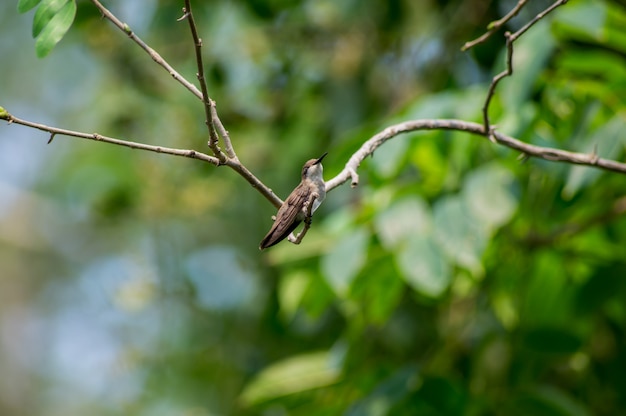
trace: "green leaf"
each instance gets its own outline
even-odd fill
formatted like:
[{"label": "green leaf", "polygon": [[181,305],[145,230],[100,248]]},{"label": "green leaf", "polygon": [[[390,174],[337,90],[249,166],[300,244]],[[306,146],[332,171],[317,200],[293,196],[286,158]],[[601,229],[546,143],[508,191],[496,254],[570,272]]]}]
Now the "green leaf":
[{"label": "green leaf", "polygon": [[587,409],[585,405],[572,397],[566,392],[548,385],[541,385],[537,386],[531,386],[514,398],[510,404],[511,408],[505,410],[502,414],[525,415],[560,416],[588,416],[594,413]]},{"label": "green leaf", "polygon": [[523,345],[534,351],[546,354],[571,354],[577,351],[582,345],[580,338],[571,332],[564,329],[545,327],[538,327],[527,331],[523,337]]},{"label": "green leaf", "polygon": [[533,262],[528,270],[526,288],[521,305],[520,319],[523,324],[530,327],[539,325],[548,326],[567,325],[567,314],[571,307],[574,290],[567,282],[568,275],[563,271],[567,270],[567,264],[574,261],[554,252],[548,251],[537,252],[533,257]]},{"label": "green leaf", "polygon": [[552,410],[554,415],[567,416],[590,416],[592,413],[586,407],[584,403],[579,401],[563,390],[547,385],[530,387],[529,396],[542,403],[549,409]]},{"label": "green leaf", "polygon": [[607,6],[602,2],[594,1],[588,2],[576,2],[562,8],[554,15],[555,23],[560,26],[560,29],[564,29],[578,34],[583,35],[587,38],[598,39],[602,39],[607,13]]},{"label": "green leaf", "polygon": [[24,13],[30,10],[39,4],[41,0],[19,0],[18,3],[17,9],[19,13]]},{"label": "green leaf", "polygon": [[359,274],[358,278],[353,282],[350,294],[350,300],[356,301],[360,306],[361,312],[369,325],[379,325],[384,326],[396,309],[406,288],[405,282],[398,273],[396,265],[394,263],[395,259],[390,256],[381,256],[369,261],[367,265],[367,271]]},{"label": "green leaf", "polygon": [[517,199],[512,190],[515,180],[512,174],[506,169],[496,163],[486,165],[470,173],[466,178],[462,193],[462,197],[472,216],[488,229],[498,227],[509,221],[517,208]]},{"label": "green leaf", "polygon": [[[416,396],[425,400],[435,412],[429,412],[425,414],[438,415],[453,415],[468,414],[463,410],[467,409],[467,401],[466,392],[462,386],[451,377],[432,376],[424,378]],[[424,414],[419,412],[416,414]]]},{"label": "green leaf", "polygon": [[458,196],[447,196],[437,202],[433,208],[434,214],[435,234],[437,241],[449,258],[454,260],[474,273],[482,272],[481,258],[488,241],[489,231],[484,227],[480,225],[470,213],[462,198]]},{"label": "green leaf", "polygon": [[350,288],[352,282],[365,263],[368,246],[369,234],[365,228],[360,228],[342,238],[322,259],[321,265],[324,276],[337,295],[341,297],[345,296]]},{"label": "green leaf", "polygon": [[[606,124],[589,137],[582,151],[585,153],[593,153],[597,147],[597,155],[604,158],[612,159],[616,158],[620,151],[626,144],[626,140],[623,139],[623,133],[626,128],[626,117],[622,114],[618,113]],[[602,171],[588,166],[578,166],[576,165],[571,167],[566,184],[563,190],[563,197],[570,200],[577,192],[595,181],[601,175]]]},{"label": "green leaf", "polygon": [[439,297],[448,287],[451,280],[451,273],[449,264],[444,252],[435,242],[432,237],[419,235],[414,235],[408,241],[400,250],[397,257],[398,264],[403,274],[404,280],[418,292],[429,297]]},{"label": "green leaf", "polygon": [[310,284],[311,276],[305,272],[296,271],[292,273],[284,275],[279,282],[278,293],[281,314],[285,320],[289,321],[294,317],[299,307],[305,293]]},{"label": "green leaf", "polygon": [[243,390],[240,399],[243,405],[249,406],[279,397],[329,385],[338,381],[340,376],[340,360],[335,360],[333,354],[325,351],[293,356],[273,364],[261,371]]},{"label": "green leaf", "polygon": [[74,0],[70,0],[52,17],[42,30],[37,39],[35,47],[37,56],[41,58],[45,57],[62,38],[72,25],[76,12],[76,5]]},{"label": "green leaf", "polygon": [[[626,69],[623,64],[622,59],[614,53],[602,50],[586,50],[582,51],[574,50],[566,50],[561,53],[557,66],[562,70],[572,74],[571,76],[601,80],[604,85],[608,81],[617,88],[626,78]],[[616,93],[615,89],[610,92]]]},{"label": "green leaf", "polygon": [[395,137],[395,138],[387,141],[384,145],[377,149],[373,155],[372,154],[371,164],[376,170],[379,175],[384,178],[390,178],[395,175],[396,175],[402,163],[401,164],[402,157],[406,154],[409,143],[406,137]]},{"label": "green leaf", "polygon": [[430,234],[432,226],[432,219],[430,209],[426,203],[422,198],[415,196],[410,196],[397,201],[387,209],[383,211],[375,217],[375,226],[378,234],[384,246],[388,249],[392,249],[413,235],[418,235]]},{"label": "green leaf", "polygon": [[44,0],[44,1],[37,10],[34,16],[33,20],[32,35],[35,39],[41,32],[50,22],[59,11],[67,4],[69,0]]},{"label": "green leaf", "polygon": [[345,416],[364,416],[389,415],[392,406],[398,402],[418,387],[418,368],[413,365],[408,365],[397,370],[394,374],[377,385],[369,395],[352,404],[350,408],[346,411]]}]

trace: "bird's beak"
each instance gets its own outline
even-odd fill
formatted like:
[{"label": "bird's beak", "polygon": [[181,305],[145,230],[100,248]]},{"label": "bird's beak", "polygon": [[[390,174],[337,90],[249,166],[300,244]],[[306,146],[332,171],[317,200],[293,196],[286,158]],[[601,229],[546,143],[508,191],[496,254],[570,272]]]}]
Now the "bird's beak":
[{"label": "bird's beak", "polygon": [[321,162],[328,153],[329,152],[326,152],[314,162],[314,166],[316,164],[322,163]]}]

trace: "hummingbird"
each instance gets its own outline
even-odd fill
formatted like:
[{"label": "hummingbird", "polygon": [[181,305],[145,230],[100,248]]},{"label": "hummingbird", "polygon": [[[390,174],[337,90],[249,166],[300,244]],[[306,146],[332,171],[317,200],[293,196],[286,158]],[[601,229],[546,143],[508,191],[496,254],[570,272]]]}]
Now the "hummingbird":
[{"label": "hummingbird", "polygon": [[[303,165],[301,176],[301,182],[291,193],[283,203],[279,209],[273,225],[259,246],[260,250],[273,246],[289,236],[298,226],[303,221],[310,221],[309,216],[317,209],[324,199],[326,195],[325,184],[323,178],[323,167],[321,162],[327,154],[327,152],[318,158],[309,160]],[[313,206],[309,207],[312,201]]]}]

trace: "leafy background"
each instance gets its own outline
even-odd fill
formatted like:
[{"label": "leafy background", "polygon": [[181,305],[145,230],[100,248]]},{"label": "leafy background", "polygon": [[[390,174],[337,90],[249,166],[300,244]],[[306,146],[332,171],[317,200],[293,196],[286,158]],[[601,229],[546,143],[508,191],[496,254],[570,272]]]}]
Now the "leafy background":
[{"label": "leafy background", "polygon": [[[271,224],[272,206],[233,172],[193,161],[61,137],[46,145],[46,134],[5,123],[0,128],[0,413],[4,415],[256,415],[431,415],[454,414],[613,415],[626,411],[626,220],[626,182],[621,175],[538,160],[519,161],[516,153],[459,132],[428,131],[394,138],[361,166],[361,186],[331,191],[301,247],[283,244],[261,254],[256,246]],[[512,8],[514,1],[252,1],[193,2],[203,41],[209,88],[242,161],[283,198],[296,185],[301,163],[326,151],[326,177],[336,174],[362,142],[389,124],[415,118],[455,118],[478,121],[490,76],[504,67],[501,35],[465,54],[458,48]],[[202,106],[99,14],[90,2],[79,2],[72,28],[45,59],[36,59],[32,28],[36,10],[20,15],[12,2],[0,2],[0,105],[20,117],[53,125],[166,146],[206,150]],[[619,1],[577,0],[564,5],[520,39],[515,48],[515,75],[501,83],[490,114],[500,130],[531,143],[623,159],[626,142],[626,8]],[[183,2],[143,0],[105,4],[190,80],[196,71],[187,24],[177,22]],[[551,2],[531,1],[507,28],[518,28]]]}]

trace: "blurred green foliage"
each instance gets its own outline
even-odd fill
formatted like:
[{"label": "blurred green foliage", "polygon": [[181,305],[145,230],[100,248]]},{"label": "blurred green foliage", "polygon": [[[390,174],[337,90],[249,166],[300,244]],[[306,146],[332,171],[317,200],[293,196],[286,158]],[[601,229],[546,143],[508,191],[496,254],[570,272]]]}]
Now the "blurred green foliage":
[{"label": "blurred green foliage", "polygon": [[[430,131],[400,136],[386,143],[360,167],[361,184],[354,190],[345,185],[328,194],[301,246],[284,243],[260,254],[257,244],[270,226],[274,208],[232,171],[192,161],[59,137],[48,147],[39,132],[2,124],[0,171],[0,369],[0,414],[195,415],[614,415],[626,412],[626,182],[622,176],[589,168],[532,159],[521,164],[514,152],[460,132]],[[242,162],[283,198],[297,184],[301,163],[326,151],[326,178],[333,177],[362,142],[392,123],[417,118],[455,118],[479,122],[489,79],[505,65],[502,34],[463,54],[458,49],[513,7],[515,1],[411,1],[405,0],[221,1],[192,3],[203,42],[209,90]],[[19,117],[136,141],[207,151],[201,103],[177,84],[125,36],[100,17],[90,2],[79,2],[73,27],[45,60],[27,64],[1,63],[2,106]],[[626,9],[619,1],[572,0],[535,26],[515,44],[515,74],[500,84],[489,115],[499,129],[529,143],[623,159],[626,142]],[[106,5],[191,81],[196,73],[192,45],[179,0],[106,1]],[[17,46],[0,43],[4,56],[23,53],[33,17],[2,24],[4,37],[23,38]],[[551,2],[530,2],[506,29],[518,29]],[[2,5],[2,20],[18,12]]]}]

